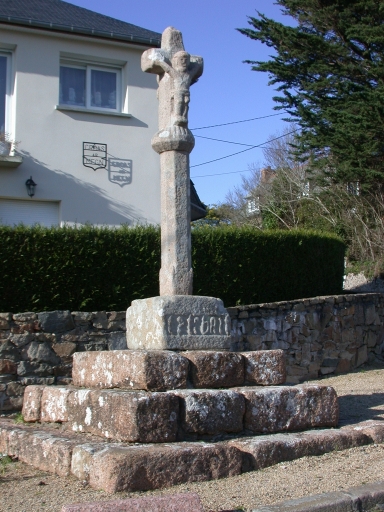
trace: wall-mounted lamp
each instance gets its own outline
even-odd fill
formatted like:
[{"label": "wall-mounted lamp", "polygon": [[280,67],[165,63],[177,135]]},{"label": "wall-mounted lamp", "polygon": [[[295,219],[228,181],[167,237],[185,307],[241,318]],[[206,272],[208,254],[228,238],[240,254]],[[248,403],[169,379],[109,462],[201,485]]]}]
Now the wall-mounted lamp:
[{"label": "wall-mounted lamp", "polygon": [[33,181],[32,176],[25,182],[27,183],[25,183],[27,190],[27,192],[30,197],[33,197],[35,193],[35,187],[38,185]]}]

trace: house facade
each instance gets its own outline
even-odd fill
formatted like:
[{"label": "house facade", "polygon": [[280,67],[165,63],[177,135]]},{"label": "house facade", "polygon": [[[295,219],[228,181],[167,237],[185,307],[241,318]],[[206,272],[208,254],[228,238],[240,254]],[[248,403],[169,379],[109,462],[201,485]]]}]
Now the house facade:
[{"label": "house facade", "polygon": [[[144,49],[160,46],[160,34],[81,8],[60,0],[0,0],[0,223],[7,224],[73,225],[86,223],[115,226],[121,224],[160,223],[160,170],[159,157],[151,148],[150,141],[158,126],[157,84],[155,77],[141,71],[140,60]],[[204,214],[203,204],[193,206],[195,216]],[[9,141],[16,142],[8,154]]]}]

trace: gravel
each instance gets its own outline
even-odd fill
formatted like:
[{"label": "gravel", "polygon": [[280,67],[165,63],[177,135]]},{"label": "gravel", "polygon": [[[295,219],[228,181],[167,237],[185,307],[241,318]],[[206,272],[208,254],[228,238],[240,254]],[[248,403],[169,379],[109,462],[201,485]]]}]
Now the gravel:
[{"label": "gravel", "polygon": [[[149,494],[170,494],[182,492],[194,492],[198,493],[206,510],[216,510],[242,508],[247,511],[262,505],[267,505],[290,499],[326,492],[344,490],[356,486],[379,481],[384,479],[384,444],[354,448],[338,452],[334,452],[317,457],[307,457],[294,461],[282,463],[269,468],[218,481],[183,484],[172,488],[142,493],[120,493],[113,495],[113,499]],[[91,489],[73,477],[64,478],[42,472],[19,462],[15,462],[0,467],[0,512],[35,512],[50,511],[59,512],[64,504],[112,499],[111,495]],[[384,367],[368,366],[361,370],[350,374],[322,379],[316,382],[333,386],[340,397],[341,424],[351,424],[369,419],[384,419]]]}]

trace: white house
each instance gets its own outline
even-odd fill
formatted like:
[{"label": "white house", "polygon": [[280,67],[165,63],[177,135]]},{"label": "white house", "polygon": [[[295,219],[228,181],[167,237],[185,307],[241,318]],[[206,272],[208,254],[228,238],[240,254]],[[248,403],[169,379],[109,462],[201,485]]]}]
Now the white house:
[{"label": "white house", "polygon": [[[19,143],[9,154],[0,154],[0,223],[12,225],[16,223],[53,225],[90,223],[104,225],[147,223],[156,224],[160,222],[160,172],[159,157],[151,148],[150,141],[157,128],[156,77],[141,71],[140,62],[142,52],[147,48],[160,46],[160,34],[81,8],[60,0],[0,0],[0,142],[4,136]],[[204,217],[205,211],[192,185],[192,218]],[[36,184],[33,195],[28,195],[26,183],[29,179]]]}]

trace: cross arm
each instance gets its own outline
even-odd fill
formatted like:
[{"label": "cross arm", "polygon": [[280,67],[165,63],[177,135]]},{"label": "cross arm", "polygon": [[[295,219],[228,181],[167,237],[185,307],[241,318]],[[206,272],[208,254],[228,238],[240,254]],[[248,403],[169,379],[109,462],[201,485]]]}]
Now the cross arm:
[{"label": "cross arm", "polygon": [[160,75],[166,72],[170,72],[171,66],[165,61],[165,57],[163,52],[159,49],[149,49],[142,54],[141,61],[141,65],[142,71],[156,74]]},{"label": "cross arm", "polygon": [[203,73],[204,63],[203,58],[199,56],[191,55],[190,62],[189,70],[190,70],[192,77],[191,85],[197,82],[200,77],[201,77]]}]

